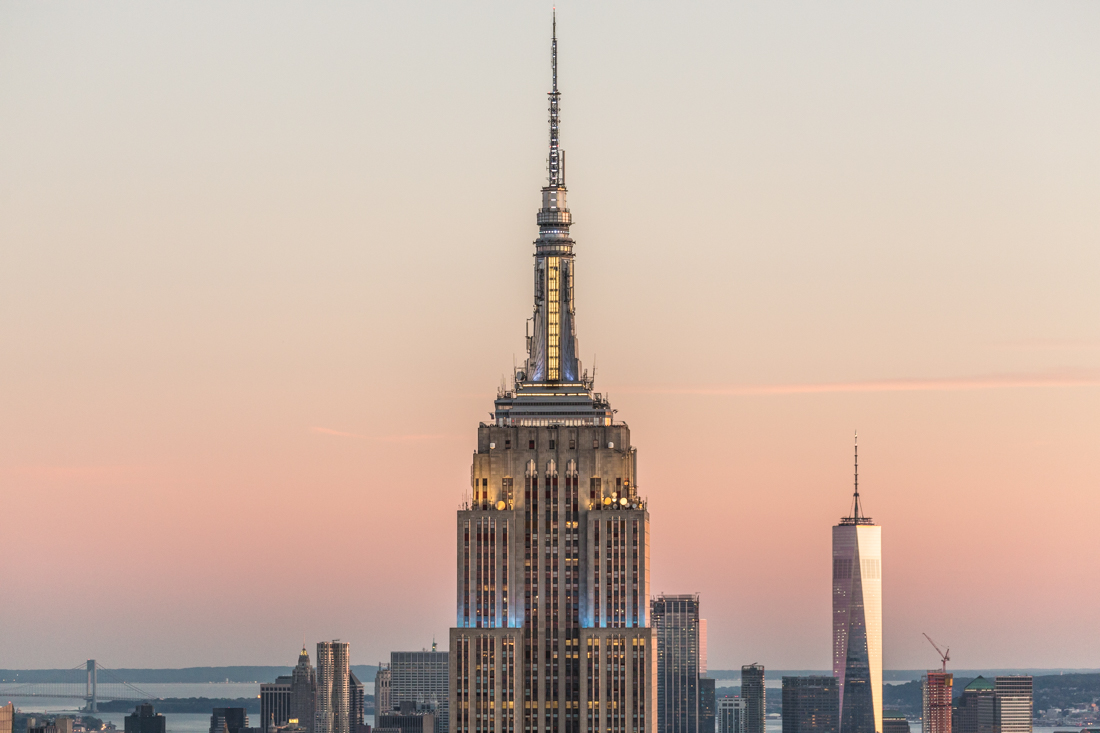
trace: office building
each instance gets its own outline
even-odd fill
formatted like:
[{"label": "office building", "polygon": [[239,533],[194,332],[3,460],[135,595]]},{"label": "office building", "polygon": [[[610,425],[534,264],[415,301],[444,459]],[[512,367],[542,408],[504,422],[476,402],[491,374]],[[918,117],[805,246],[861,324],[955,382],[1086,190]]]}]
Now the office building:
[{"label": "office building", "polygon": [[316,685],[317,689],[316,702],[315,729],[316,733],[350,733],[350,678],[349,643],[337,641],[317,643],[317,652]]},{"label": "office building", "polygon": [[746,733],[745,725],[747,702],[743,697],[733,696],[734,697],[725,696],[717,699],[716,704],[716,733]]},{"label": "office building", "polygon": [[291,679],[290,705],[288,713],[288,725],[296,726],[303,729],[308,733],[314,733],[315,729],[316,703],[316,696],[317,692],[315,671],[311,664],[307,649],[303,646],[296,667],[292,670]]},{"label": "office building", "polygon": [[290,675],[277,677],[275,683],[260,683],[260,700],[261,704],[260,721],[260,727],[265,730],[271,725],[278,727],[286,726],[291,716],[290,712],[292,697],[292,683],[294,678]]},{"label": "office building", "polygon": [[922,733],[952,733],[953,674],[941,671],[928,671],[922,678]]},{"label": "office building", "polygon": [[903,714],[896,712],[883,712],[883,733],[910,733],[910,726],[908,721]]},{"label": "office building", "polygon": [[386,729],[396,729],[403,733],[439,733],[438,727],[439,723],[438,717],[435,711],[431,706],[421,703],[420,704],[406,701],[397,706],[392,711],[377,718],[379,727]]},{"label": "office building", "polygon": [[374,693],[375,726],[377,726],[378,717],[382,714],[389,713],[392,709],[391,694],[391,672],[388,664],[379,663],[375,678]]},{"label": "office building", "polygon": [[855,464],[855,488],[851,513],[833,528],[832,544],[833,558],[833,676],[839,681],[840,733],[882,733],[882,635],[881,528],[863,514],[858,489],[858,449]]},{"label": "office building", "polygon": [[249,717],[244,707],[218,707],[213,709],[210,722],[209,733],[241,733],[242,729],[249,728]]},{"label": "office building", "polygon": [[37,721],[33,718],[29,718],[27,722],[27,733],[73,733],[73,719],[66,716],[59,716],[50,721],[43,721],[41,725],[36,725]]},{"label": "office building", "polygon": [[998,724],[1000,733],[1032,733],[1033,719],[1033,678],[1028,675],[995,676],[994,691],[998,707]]},{"label": "office building", "polygon": [[765,733],[766,705],[765,670],[763,665],[755,664],[742,666],[741,683],[741,697],[746,701],[745,714],[745,733]]},{"label": "office building", "polygon": [[350,733],[357,733],[360,727],[365,724],[365,686],[349,668],[348,680],[349,694],[349,729]]},{"label": "office building", "polygon": [[705,677],[699,677],[699,733],[715,733],[716,697],[715,680]]},{"label": "office building", "polygon": [[124,717],[124,733],[166,733],[166,719],[164,715],[155,713],[153,704],[144,703],[137,706],[134,712]]},{"label": "office building", "polygon": [[0,733],[13,733],[14,711],[14,704],[10,702],[5,705],[0,707]]},{"label": "office building", "polygon": [[953,711],[952,726],[953,733],[997,733],[999,710],[993,682],[980,675],[967,685],[960,696],[956,700]]},{"label": "office building", "polygon": [[636,455],[627,425],[619,421],[578,360],[574,298],[574,241],[569,234],[571,215],[566,202],[564,156],[559,146],[559,92],[557,86],[557,34],[551,41],[549,181],[542,189],[534,256],[534,307],[527,331],[527,358],[498,393],[491,421],[479,425],[468,502],[457,514],[457,574],[456,627],[450,631],[450,733],[654,733],[656,656],[649,620],[649,517],[645,499],[639,494]]},{"label": "office building", "polygon": [[808,676],[804,677],[784,676],[782,680],[782,733],[837,733],[839,724],[839,700],[837,679],[826,676]]},{"label": "office building", "polygon": [[656,638],[657,650],[657,733],[698,733],[699,676],[700,656],[700,607],[698,595],[667,595],[661,594],[651,602],[650,620]]},{"label": "office building", "polygon": [[449,678],[449,654],[445,651],[438,651],[434,642],[431,651],[407,652],[391,652],[389,669],[390,677],[390,699],[392,709],[400,709],[404,703],[409,702],[430,706],[437,712],[436,723],[439,728],[439,733],[447,733]]}]

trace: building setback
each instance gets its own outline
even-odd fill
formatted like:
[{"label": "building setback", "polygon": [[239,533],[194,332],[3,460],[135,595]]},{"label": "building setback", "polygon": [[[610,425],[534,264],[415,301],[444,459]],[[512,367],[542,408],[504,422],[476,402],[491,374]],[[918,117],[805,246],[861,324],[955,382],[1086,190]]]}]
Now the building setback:
[{"label": "building setback", "polygon": [[838,681],[839,693],[840,733],[882,733],[882,611],[881,528],[862,512],[858,489],[858,450],[856,454],[855,488],[851,513],[832,530],[833,579],[833,675]]},{"label": "building setback", "polygon": [[839,724],[839,701],[837,679],[826,676],[808,676],[804,677],[784,676],[782,680],[782,733],[837,733]]},{"label": "building setback", "polygon": [[534,310],[527,329],[527,358],[498,393],[491,422],[479,425],[469,500],[457,514],[456,627],[450,631],[450,733],[653,733],[656,714],[654,698],[656,652],[649,622],[649,517],[645,500],[638,493],[636,455],[627,425],[620,422],[577,358],[574,298],[574,242],[570,237],[571,214],[566,201],[564,155],[559,146],[559,93],[557,85],[557,33],[551,40],[552,90],[549,94],[550,143],[548,184],[542,188],[533,270]]},{"label": "building setback", "polygon": [[766,709],[765,669],[762,665],[754,664],[742,666],[741,683],[741,696],[745,701],[745,733],[765,733]]},{"label": "building setback", "polygon": [[290,705],[288,713],[288,724],[297,726],[303,729],[308,733],[314,733],[315,729],[316,705],[316,678],[315,671],[311,664],[307,649],[303,647],[300,654],[298,662],[291,674],[291,692]]},{"label": "building setback", "polygon": [[994,690],[998,705],[1000,733],[1032,733],[1033,725],[1033,678],[1028,675],[995,676]]}]

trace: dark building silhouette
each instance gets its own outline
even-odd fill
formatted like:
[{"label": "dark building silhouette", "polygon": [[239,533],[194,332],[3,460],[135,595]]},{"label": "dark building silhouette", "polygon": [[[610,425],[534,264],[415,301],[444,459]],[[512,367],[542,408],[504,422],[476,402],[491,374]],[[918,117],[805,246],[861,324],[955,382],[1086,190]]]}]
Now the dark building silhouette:
[{"label": "dark building silhouette", "polygon": [[357,677],[354,672],[349,670],[349,729],[350,733],[356,733],[360,726],[365,725],[365,686]]},{"label": "dark building silhouette", "polygon": [[716,702],[715,679],[699,677],[699,733],[715,733]]},{"label": "dark building silhouette", "polygon": [[209,733],[241,733],[242,729],[249,727],[249,719],[246,709],[242,707],[221,707],[213,709],[210,726]]},{"label": "dark building silhouette", "polygon": [[782,681],[782,725],[783,733],[838,733],[839,713],[839,698],[837,680],[830,676],[786,677]]},{"label": "dark building silhouette", "polygon": [[741,685],[741,696],[746,702],[744,725],[744,733],[765,733],[766,707],[765,672],[764,665],[755,664],[742,666]]},{"label": "dark building silhouette", "polygon": [[146,703],[137,706],[132,714],[126,716],[124,720],[124,733],[166,733],[166,719],[163,715],[155,713],[153,705]]},{"label": "dark building silhouette", "polygon": [[[311,664],[307,649],[303,647],[298,662],[291,675],[291,686],[288,716],[288,724],[295,725],[303,729],[308,733],[314,733],[315,727],[316,683],[315,671]],[[267,721],[262,721],[265,726]]]},{"label": "dark building silhouette", "polygon": [[903,714],[895,712],[883,712],[883,729],[882,733],[911,733],[909,723]]},{"label": "dark building silhouette", "polygon": [[966,686],[958,699],[953,712],[953,733],[998,733],[999,703],[993,682],[980,675]]},{"label": "dark building silhouette", "polygon": [[277,727],[282,727],[287,725],[290,718],[290,711],[292,696],[292,676],[279,676],[274,683],[261,683],[260,691],[261,710],[259,724],[265,730],[272,724]]},{"label": "dark building silhouette", "polygon": [[386,729],[396,729],[403,733],[438,733],[438,719],[432,708],[426,705],[405,701],[400,704],[400,710],[377,716],[377,727],[373,730]]}]

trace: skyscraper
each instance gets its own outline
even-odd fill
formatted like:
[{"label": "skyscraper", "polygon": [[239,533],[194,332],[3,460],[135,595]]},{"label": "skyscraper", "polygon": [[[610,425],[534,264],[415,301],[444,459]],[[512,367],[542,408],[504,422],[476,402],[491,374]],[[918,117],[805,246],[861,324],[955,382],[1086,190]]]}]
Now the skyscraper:
[{"label": "skyscraper", "polygon": [[782,725],[783,733],[837,733],[839,724],[838,715],[838,705],[839,701],[837,679],[827,676],[810,676],[804,677],[784,676],[782,682]]},{"label": "skyscraper", "polygon": [[14,707],[13,703],[9,702],[5,705],[0,707],[0,733],[13,733]]},{"label": "skyscraper", "polygon": [[701,640],[699,595],[662,595],[652,601],[650,618],[656,636],[657,652],[657,733],[698,733],[699,711],[699,687]]},{"label": "skyscraper", "polygon": [[1000,733],[1032,733],[1033,725],[1033,678],[1028,675],[995,676],[994,690],[999,710],[999,725]]},{"label": "skyscraper", "polygon": [[349,643],[337,641],[317,643],[318,664],[316,677],[317,683],[316,708],[316,733],[350,733],[350,728]]},{"label": "skyscraper", "polygon": [[379,663],[375,678],[374,693],[374,709],[375,727],[378,727],[378,722],[379,716],[390,712],[392,708],[391,695],[391,672],[388,664]]},{"label": "skyscraper", "polygon": [[436,710],[436,722],[440,733],[448,733],[447,725],[449,682],[449,654],[445,651],[436,651],[434,642],[432,651],[406,652],[391,652],[390,673],[390,701],[393,709],[400,709],[402,703],[409,702],[425,704]]},{"label": "skyscraper", "polygon": [[365,724],[364,716],[365,710],[365,686],[358,678],[353,671],[349,671],[348,678],[349,700],[349,729],[350,733],[359,733],[359,728]]},{"label": "skyscraper", "polygon": [[741,683],[741,696],[745,701],[745,733],[765,733],[766,709],[765,668],[761,665],[755,664],[742,666]]},{"label": "skyscraper", "polygon": [[745,722],[747,703],[743,697],[734,696],[728,697],[717,698],[716,733],[745,733]]},{"label": "skyscraper", "polygon": [[261,683],[260,692],[261,709],[259,727],[266,731],[269,725],[280,726],[286,725],[291,717],[290,712],[292,697],[292,676],[279,676],[274,683]]},{"label": "skyscraper", "polygon": [[481,423],[473,461],[471,501],[457,515],[457,623],[450,633],[450,733],[653,733],[656,656],[649,621],[649,519],[645,501],[638,493],[636,456],[627,424],[615,422],[613,411],[577,359],[574,295],[574,240],[570,238],[571,215],[566,202],[564,154],[559,147],[559,94],[557,82],[557,33],[551,43],[552,89],[549,94],[549,177],[542,189],[534,256],[534,307],[527,331],[527,359],[514,373],[511,387],[499,390],[491,423]]},{"label": "skyscraper", "polygon": [[715,733],[716,699],[716,691],[715,680],[707,677],[699,677],[699,733]]},{"label": "skyscraper", "polygon": [[249,728],[249,717],[245,708],[241,707],[215,707],[212,712],[209,733],[238,733],[243,728]]},{"label": "skyscraper", "polygon": [[136,705],[135,711],[124,718],[124,733],[166,733],[166,719],[164,715],[155,713],[154,706],[148,703]]},{"label": "skyscraper", "polygon": [[922,678],[922,733],[952,733],[952,723],[953,675],[944,671],[928,671]]},{"label": "skyscraper", "polygon": [[[298,726],[305,729],[309,733],[314,733],[315,729],[316,695],[316,676],[306,649],[303,645],[296,667],[292,670],[291,679],[290,708],[288,714],[288,722],[295,721]],[[262,726],[266,726],[268,721],[262,721]]]},{"label": "skyscraper", "polygon": [[832,533],[833,563],[833,672],[839,687],[840,733],[882,733],[882,659],[881,528],[862,513],[858,489],[858,447],[855,462],[855,488],[851,514],[834,527]]},{"label": "skyscraper", "polygon": [[952,733],[998,733],[997,729],[999,713],[998,704],[993,683],[980,675],[965,687],[953,711]]}]

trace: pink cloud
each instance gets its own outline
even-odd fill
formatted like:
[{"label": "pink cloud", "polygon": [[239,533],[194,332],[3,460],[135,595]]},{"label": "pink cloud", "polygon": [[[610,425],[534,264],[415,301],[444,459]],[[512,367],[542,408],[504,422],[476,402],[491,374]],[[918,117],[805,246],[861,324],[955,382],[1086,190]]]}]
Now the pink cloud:
[{"label": "pink cloud", "polygon": [[824,383],[803,383],[764,385],[745,385],[686,387],[645,387],[621,388],[617,391],[650,394],[686,394],[738,396],[873,392],[952,391],[1015,388],[1100,386],[1100,370],[1085,370],[1063,369],[1031,373],[1001,374],[967,377],[907,378]]}]

